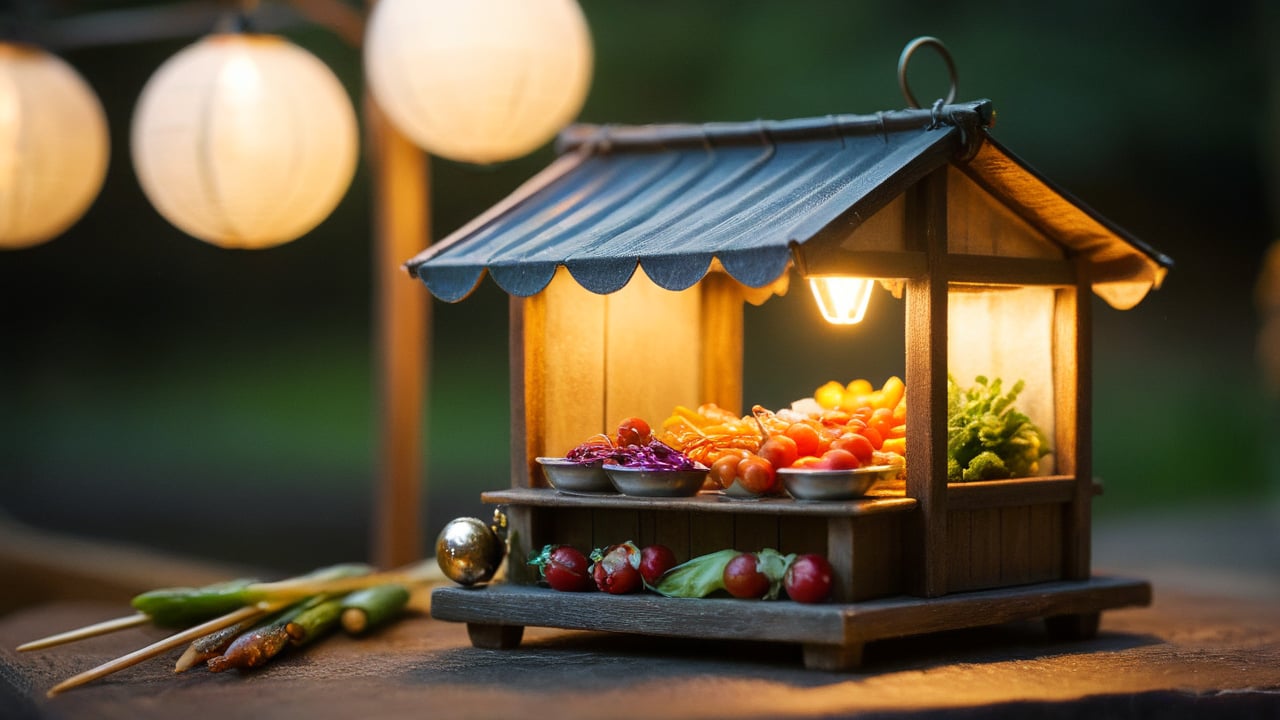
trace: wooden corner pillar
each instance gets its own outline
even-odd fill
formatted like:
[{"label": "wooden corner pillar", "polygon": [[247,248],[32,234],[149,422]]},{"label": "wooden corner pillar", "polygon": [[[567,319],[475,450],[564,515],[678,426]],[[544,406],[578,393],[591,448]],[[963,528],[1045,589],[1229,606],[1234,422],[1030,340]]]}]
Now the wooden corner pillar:
[{"label": "wooden corner pillar", "polygon": [[1091,285],[1088,262],[1078,257],[1075,263],[1076,280],[1074,285],[1056,290],[1053,326],[1053,367],[1055,410],[1055,427],[1054,450],[1057,473],[1075,477],[1074,498],[1064,506],[1063,576],[1068,579],[1085,580],[1091,577],[1091,513],[1094,490],[1091,448],[1092,428],[1092,320]]},{"label": "wooden corner pillar", "polygon": [[371,558],[380,567],[399,567],[423,556],[423,535],[420,518],[423,483],[422,447],[428,370],[426,349],[430,320],[428,297],[421,285],[409,278],[400,266],[429,243],[428,157],[393,127],[367,91],[363,102],[373,199],[373,268],[375,344],[374,373],[376,413],[377,463],[372,513]]},{"label": "wooden corner pillar", "polygon": [[946,593],[947,569],[947,452],[946,448],[948,312],[947,233],[947,166],[941,167],[916,184],[907,194],[907,249],[924,252],[927,267],[923,275],[908,279],[906,286],[906,399],[908,410],[906,425],[907,495],[917,500],[919,509],[903,555],[909,590],[915,594],[933,598]]}]

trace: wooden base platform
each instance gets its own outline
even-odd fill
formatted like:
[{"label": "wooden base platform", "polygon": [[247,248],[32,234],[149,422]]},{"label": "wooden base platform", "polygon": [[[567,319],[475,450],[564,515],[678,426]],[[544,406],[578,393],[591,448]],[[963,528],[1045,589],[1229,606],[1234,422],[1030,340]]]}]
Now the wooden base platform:
[{"label": "wooden base platform", "polygon": [[[846,604],[807,605],[789,601],[751,601],[731,599],[671,599],[648,594],[614,596],[600,593],[565,593],[544,588],[501,584],[472,588],[439,588],[432,593],[431,615],[436,619],[467,623],[473,646],[504,649],[518,646],[525,626],[634,633],[665,636],[801,643],[806,668],[849,671],[860,667],[863,646],[870,641],[1044,617],[1049,632],[1060,639],[1083,639],[1095,635],[1101,610],[1151,604],[1151,587],[1146,581],[1122,578],[1096,577],[1086,581],[1046,583],[955,594],[931,599],[903,596]],[[749,614],[740,611],[745,602],[757,603]]]}]

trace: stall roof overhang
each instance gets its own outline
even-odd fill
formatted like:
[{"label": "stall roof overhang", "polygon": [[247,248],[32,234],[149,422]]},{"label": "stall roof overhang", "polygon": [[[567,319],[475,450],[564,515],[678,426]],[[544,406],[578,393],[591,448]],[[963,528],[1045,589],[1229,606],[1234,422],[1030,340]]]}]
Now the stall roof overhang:
[{"label": "stall roof overhang", "polygon": [[993,111],[988,100],[933,108],[792,120],[694,125],[573,126],[560,135],[558,159],[491,209],[405,264],[440,299],[454,303],[472,293],[487,272],[502,289],[515,296],[531,296],[545,288],[561,265],[587,290],[606,295],[624,287],[639,266],[660,287],[680,291],[697,283],[717,261],[728,274],[749,287],[764,287],[784,273],[803,245],[838,218],[864,220],[938,167],[953,162],[1042,233],[1093,263],[1106,266],[1110,292],[1095,284],[1098,293],[1118,308],[1131,306],[1160,284],[1171,261],[1102,218],[1036,173],[988,136]]}]

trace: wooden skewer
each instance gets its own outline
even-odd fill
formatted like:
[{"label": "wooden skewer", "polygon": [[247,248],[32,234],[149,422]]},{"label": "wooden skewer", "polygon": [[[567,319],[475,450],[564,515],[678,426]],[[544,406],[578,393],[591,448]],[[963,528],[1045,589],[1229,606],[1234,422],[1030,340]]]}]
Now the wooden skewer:
[{"label": "wooden skewer", "polygon": [[258,597],[266,596],[275,599],[297,599],[316,594],[345,593],[386,584],[399,584],[411,587],[425,584],[442,583],[447,579],[435,559],[426,560],[386,572],[353,577],[319,581],[299,578],[250,585],[246,590]]},{"label": "wooden skewer", "polygon": [[207,634],[250,618],[276,611],[288,605],[287,600],[247,606],[222,616],[193,627],[74,676],[52,687],[47,693],[48,698],[60,693],[129,667]]},{"label": "wooden skewer", "polygon": [[18,651],[23,652],[47,648],[146,624],[151,617],[144,613],[137,613],[133,615],[113,619],[53,635],[25,643],[17,647]]}]

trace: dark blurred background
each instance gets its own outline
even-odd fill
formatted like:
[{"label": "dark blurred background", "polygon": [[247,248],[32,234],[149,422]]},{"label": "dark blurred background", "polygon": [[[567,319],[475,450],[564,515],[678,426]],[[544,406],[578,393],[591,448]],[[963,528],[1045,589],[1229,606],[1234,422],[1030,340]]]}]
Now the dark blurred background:
[{"label": "dark blurred background", "polygon": [[[1118,313],[1096,300],[1095,467],[1107,490],[1094,506],[1103,522],[1196,508],[1278,503],[1277,414],[1255,355],[1259,316],[1254,294],[1264,253],[1276,234],[1280,61],[1277,14],[1267,2],[1081,0],[1061,4],[730,0],[621,2],[582,0],[596,46],[594,81],[581,121],[628,123],[773,119],[903,108],[895,76],[897,57],[910,38],[928,33],[946,41],[960,69],[959,99],[992,98],[999,115],[994,134],[1023,159],[1103,214],[1176,260],[1165,286],[1132,311]],[[194,38],[61,51],[100,95],[111,125],[112,159],[106,186],[85,217],[62,237],[28,250],[0,252],[0,512],[37,527],[286,571],[367,556],[374,464],[369,184],[364,167],[335,213],[309,236],[273,250],[224,251],[181,234],[148,206],[130,165],[128,135],[133,105],[151,72]],[[508,436],[506,297],[487,280],[476,294],[456,306],[434,302],[425,504],[428,539],[452,516],[484,513],[478,493],[506,484]],[[886,311],[850,338],[822,324],[805,294],[795,293],[748,312],[747,401],[775,406],[809,393],[824,381],[902,373],[900,354],[885,362],[883,347],[901,347],[899,319]],[[552,159],[548,149],[494,168],[432,161],[434,236],[440,238],[495,202]],[[298,24],[283,33],[324,60],[359,97],[360,54],[323,28]],[[911,73],[917,95],[933,98],[946,92],[941,61],[923,55]],[[52,20],[148,2],[36,2]],[[852,356],[823,353],[836,341],[858,348]]]}]

